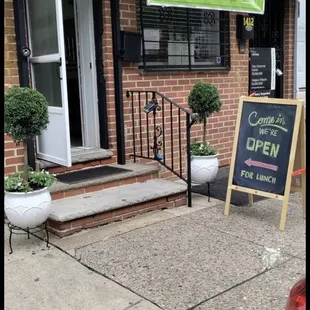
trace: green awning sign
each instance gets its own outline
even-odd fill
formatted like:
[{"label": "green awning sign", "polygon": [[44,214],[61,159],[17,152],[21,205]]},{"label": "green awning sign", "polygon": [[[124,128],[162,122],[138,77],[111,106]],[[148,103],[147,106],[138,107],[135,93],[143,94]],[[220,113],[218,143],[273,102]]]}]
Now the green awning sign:
[{"label": "green awning sign", "polygon": [[259,14],[264,14],[264,10],[265,0],[147,0],[147,5],[165,6],[176,7],[195,8],[216,10],[227,11],[239,12]]}]

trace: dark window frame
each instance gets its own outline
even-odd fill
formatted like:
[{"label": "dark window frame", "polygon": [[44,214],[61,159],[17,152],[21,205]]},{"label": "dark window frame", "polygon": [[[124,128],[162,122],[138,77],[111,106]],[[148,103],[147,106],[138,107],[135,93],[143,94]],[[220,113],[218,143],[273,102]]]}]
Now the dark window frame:
[{"label": "dark window frame", "polygon": [[[149,9],[146,5],[146,0],[136,0],[137,24],[137,30],[141,33],[142,39],[141,63],[139,65],[139,69],[145,72],[169,72],[208,71],[230,71],[230,17],[229,12],[197,9],[158,7],[152,7],[152,19],[154,15],[155,21],[153,27],[149,12],[144,13]],[[205,56],[201,61],[203,63],[199,65],[199,55],[197,62],[195,50],[193,54],[192,50],[196,48],[197,43],[193,43],[193,38],[202,36],[205,27],[200,19],[197,28],[197,14],[204,14],[205,19],[203,23],[208,24],[207,16],[211,12],[213,23],[219,22],[219,30],[213,31],[207,30],[208,33],[214,32],[218,34],[218,43],[203,43],[199,46],[202,51],[207,53],[209,46],[214,45],[219,51],[220,55]],[[188,50],[185,56],[177,54],[169,54],[167,43],[173,43],[176,47],[179,43],[188,45]],[[149,28],[160,29],[160,35],[164,34],[166,38],[153,41],[145,40],[145,30]],[[168,26],[169,22],[175,23],[179,23],[186,28],[185,31],[177,32],[172,31]],[[158,45],[156,53],[150,54],[150,50],[146,51],[146,44],[153,44]],[[171,41],[168,37],[177,35],[186,36],[186,40],[176,41]],[[185,59],[185,64],[183,63],[174,65],[169,63],[169,58],[174,59],[175,62],[181,62]],[[169,16],[170,11],[170,21],[163,20]],[[219,59],[220,63],[216,63],[215,59]],[[178,49],[184,51],[184,46]],[[173,17],[173,10],[177,11]],[[166,21],[167,25],[162,26]],[[198,63],[193,64],[193,60]],[[186,13],[186,22],[184,19]],[[194,30],[195,26],[198,30]],[[212,59],[214,62],[209,61]]]}]

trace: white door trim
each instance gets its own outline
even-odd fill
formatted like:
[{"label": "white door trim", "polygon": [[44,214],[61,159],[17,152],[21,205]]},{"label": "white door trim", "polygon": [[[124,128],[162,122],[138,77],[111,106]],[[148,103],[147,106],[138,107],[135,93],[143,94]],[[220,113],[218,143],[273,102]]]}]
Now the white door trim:
[{"label": "white door trim", "polygon": [[306,77],[305,67],[306,69],[306,21],[305,12],[306,0],[299,0],[295,2],[295,16],[294,51],[294,97],[305,100],[306,85],[305,81],[306,81],[305,75]]},{"label": "white door trim", "polygon": [[81,104],[82,127],[83,147],[100,147],[99,122],[98,106],[96,60],[95,53],[94,30],[93,9],[92,0],[75,0],[75,5],[74,9],[75,13],[77,49],[77,59],[78,63],[80,100]]}]

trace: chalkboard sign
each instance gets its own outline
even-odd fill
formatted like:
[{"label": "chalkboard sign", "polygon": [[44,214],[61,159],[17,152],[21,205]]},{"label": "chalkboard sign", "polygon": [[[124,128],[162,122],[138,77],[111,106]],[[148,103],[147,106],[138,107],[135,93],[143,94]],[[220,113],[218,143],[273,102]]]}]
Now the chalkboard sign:
[{"label": "chalkboard sign", "polygon": [[285,189],[288,166],[291,148],[292,137],[296,113],[296,106],[285,106],[277,104],[260,103],[246,101],[243,105],[237,148],[236,160],[233,177],[233,184],[266,192],[283,195]]},{"label": "chalkboard sign", "polygon": [[[241,97],[238,110],[235,135],[226,198],[224,215],[229,215],[231,196],[232,190],[249,193],[249,204],[253,206],[253,194],[256,195],[277,199],[282,201],[282,210],[280,224],[280,230],[284,230],[285,225],[289,199],[289,195],[291,191],[297,191],[302,193],[303,203],[303,214],[305,215],[306,206],[305,171],[305,107],[303,101],[297,100],[249,97]],[[294,177],[297,180],[295,176],[301,176],[294,184],[292,181]],[[294,166],[299,170],[293,171]]]},{"label": "chalkboard sign", "polygon": [[252,48],[250,49],[249,82],[249,90],[250,94],[255,93],[255,97],[275,97],[276,66],[275,48]]}]

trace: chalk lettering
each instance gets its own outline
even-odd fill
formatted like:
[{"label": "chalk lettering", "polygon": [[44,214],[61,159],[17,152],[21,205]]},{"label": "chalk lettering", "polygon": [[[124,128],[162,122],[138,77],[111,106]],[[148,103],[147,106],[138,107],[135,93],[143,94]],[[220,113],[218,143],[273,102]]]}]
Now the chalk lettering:
[{"label": "chalk lettering", "polygon": [[260,117],[256,116],[259,114],[255,111],[254,111],[249,114],[248,121],[249,125],[255,127],[255,126],[259,126],[263,127],[266,126],[279,128],[285,132],[287,132],[287,129],[284,127],[280,125],[275,124],[275,123],[279,123],[283,125],[285,124],[285,122],[283,118],[280,118],[276,119],[273,117]]},{"label": "chalk lettering", "polygon": [[269,131],[269,129],[261,128],[259,128],[259,134],[262,135],[267,135]]},{"label": "chalk lettering", "polygon": [[264,142],[260,140],[256,140],[255,148],[255,152],[256,152],[261,148],[263,148],[264,144]]},{"label": "chalk lettering", "polygon": [[261,182],[266,182],[274,184],[276,183],[276,178],[271,176],[268,176],[257,173],[256,176],[256,180],[263,181]]},{"label": "chalk lettering", "polygon": [[243,177],[253,179],[253,172],[249,172],[245,170],[241,170],[241,177],[245,176]]},{"label": "chalk lettering", "polygon": [[279,124],[285,125],[285,121],[283,117],[282,118],[281,114],[279,114],[277,119],[276,122],[277,123],[281,123]]},{"label": "chalk lettering", "polygon": [[267,140],[264,144],[263,149],[263,154],[268,156],[270,153],[271,142],[267,142]]},{"label": "chalk lettering", "polygon": [[273,144],[272,142],[271,147],[270,156],[276,158],[277,158],[279,152],[280,146],[280,144]]},{"label": "chalk lettering", "polygon": [[246,148],[251,151],[254,151],[255,145],[255,139],[250,137],[247,139],[247,141]]},{"label": "chalk lettering", "polygon": [[278,132],[278,130],[271,129],[271,133],[269,133],[273,136],[277,136]]},{"label": "chalk lettering", "polygon": [[258,112],[254,111],[250,113],[249,118],[249,123],[251,126],[255,126],[265,124],[273,124],[275,121],[274,117],[261,117],[257,119],[257,113]]},{"label": "chalk lettering", "polygon": [[251,137],[250,136],[247,140],[246,146],[247,150],[251,151],[256,152],[260,151],[261,152],[265,155],[272,157],[277,158],[279,152],[280,146],[280,144],[276,144],[266,141],[259,140]]}]

